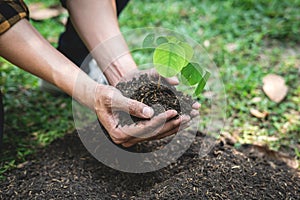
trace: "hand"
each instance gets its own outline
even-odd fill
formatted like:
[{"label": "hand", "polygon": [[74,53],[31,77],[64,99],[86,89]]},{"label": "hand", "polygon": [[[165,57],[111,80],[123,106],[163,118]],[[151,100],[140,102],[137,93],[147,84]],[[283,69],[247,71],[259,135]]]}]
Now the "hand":
[{"label": "hand", "polygon": [[[178,114],[175,110],[169,110],[163,113],[153,117],[154,112],[152,108],[140,102],[124,97],[119,90],[111,86],[101,85],[97,85],[95,96],[95,104],[94,108],[99,119],[102,124],[108,132],[112,140],[112,141],[125,147],[129,147],[139,142],[150,140],[158,139],[177,133],[179,129],[190,121],[190,116],[182,116],[177,119],[170,120]],[[124,111],[132,115],[137,117],[146,119],[150,119],[136,124],[128,125],[122,127],[118,126],[118,111]]]},{"label": "hand", "polygon": [[[148,74],[149,77],[158,78],[159,76],[158,72],[154,69],[156,68],[150,68],[152,69],[143,70],[135,69],[127,73],[119,82],[126,82],[131,80],[134,78],[138,78],[143,74]],[[201,104],[197,102],[195,102],[192,106],[193,110],[191,111],[190,116],[193,118],[199,115],[199,110],[201,106]],[[175,75],[174,77],[168,78],[161,77],[165,80],[165,81],[174,86],[179,84],[179,81],[177,77]]]}]

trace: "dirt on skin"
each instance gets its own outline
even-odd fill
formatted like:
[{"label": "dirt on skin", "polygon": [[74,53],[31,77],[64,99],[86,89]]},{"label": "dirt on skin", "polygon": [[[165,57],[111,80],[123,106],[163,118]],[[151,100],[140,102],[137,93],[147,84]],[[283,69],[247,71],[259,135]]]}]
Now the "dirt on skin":
[{"label": "dirt on skin", "polygon": [[[21,164],[18,168],[5,173],[6,179],[0,183],[0,199],[300,199],[300,182],[299,171],[292,170],[283,163],[253,156],[249,157],[220,141],[216,141],[214,148],[204,157],[199,157],[199,145],[204,138],[203,134],[198,133],[191,147],[175,163],[157,171],[139,174],[121,172],[108,167],[94,159],[81,142],[76,132],[55,141],[46,148],[42,149],[35,155],[28,159],[28,162]],[[138,145],[139,149],[143,149],[164,144],[161,140]]]}]

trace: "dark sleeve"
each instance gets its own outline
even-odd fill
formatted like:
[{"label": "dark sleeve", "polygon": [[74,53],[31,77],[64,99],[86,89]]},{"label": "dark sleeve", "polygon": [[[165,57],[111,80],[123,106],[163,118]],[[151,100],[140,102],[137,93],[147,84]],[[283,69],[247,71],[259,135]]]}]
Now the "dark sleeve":
[{"label": "dark sleeve", "polygon": [[0,34],[4,33],[6,31],[19,21],[24,18],[29,18],[29,11],[23,0],[0,0]]},{"label": "dark sleeve", "polygon": [[67,8],[66,5],[67,0],[60,0],[61,3],[64,8]]}]

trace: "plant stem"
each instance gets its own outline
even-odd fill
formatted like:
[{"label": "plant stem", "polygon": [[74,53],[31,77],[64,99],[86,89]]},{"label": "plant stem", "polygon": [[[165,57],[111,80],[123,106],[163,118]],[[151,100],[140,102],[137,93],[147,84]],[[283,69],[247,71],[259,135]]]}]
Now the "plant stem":
[{"label": "plant stem", "polygon": [[161,76],[159,74],[158,81],[158,90],[160,88],[161,78]]}]

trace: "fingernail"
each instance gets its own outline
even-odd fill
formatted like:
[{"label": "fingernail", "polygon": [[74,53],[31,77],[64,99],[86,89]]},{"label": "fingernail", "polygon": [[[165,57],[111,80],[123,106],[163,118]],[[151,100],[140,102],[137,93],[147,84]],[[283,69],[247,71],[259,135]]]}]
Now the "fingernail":
[{"label": "fingernail", "polygon": [[199,102],[195,102],[192,106],[192,108],[197,109],[198,109],[202,106],[201,105]]},{"label": "fingernail", "polygon": [[188,116],[183,116],[182,119],[182,123],[186,123],[190,121],[192,119]]},{"label": "fingernail", "polygon": [[190,125],[191,127],[191,122],[190,121],[186,123],[185,122],[182,126],[182,129],[185,129],[189,127]]},{"label": "fingernail", "polygon": [[171,115],[177,115],[179,113],[175,110],[171,110]]},{"label": "fingernail", "polygon": [[179,84],[179,81],[177,77],[173,77],[169,78],[174,84]]},{"label": "fingernail", "polygon": [[144,107],[142,113],[143,111],[143,115],[146,117],[150,117],[149,118],[153,116],[154,112],[152,108],[148,107]]}]

